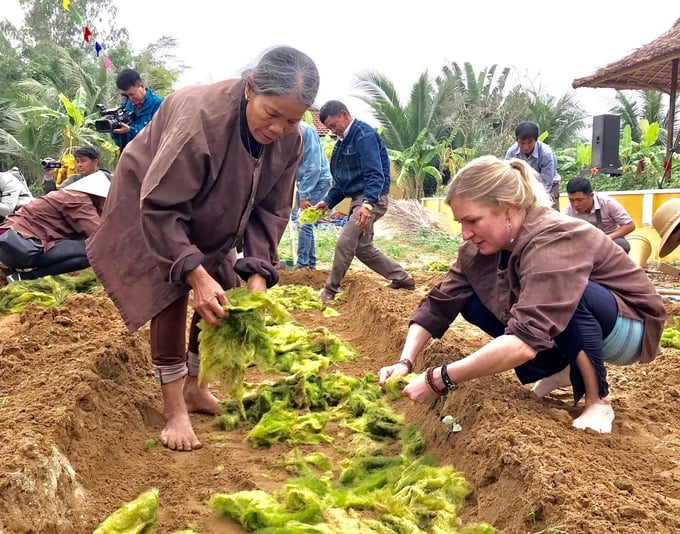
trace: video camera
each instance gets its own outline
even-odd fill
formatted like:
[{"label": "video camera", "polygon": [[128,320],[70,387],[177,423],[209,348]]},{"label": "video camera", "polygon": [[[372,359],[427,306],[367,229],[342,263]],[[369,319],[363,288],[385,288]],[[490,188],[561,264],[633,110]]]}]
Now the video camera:
[{"label": "video camera", "polygon": [[94,121],[95,130],[99,132],[111,132],[116,129],[120,128],[123,123],[128,124],[132,122],[132,113],[128,111],[122,106],[110,109],[106,109],[104,105],[100,104],[96,104],[97,107],[102,118]]},{"label": "video camera", "polygon": [[46,170],[58,168],[61,168],[61,163],[58,161],[52,158],[43,158],[40,163],[43,169]]}]

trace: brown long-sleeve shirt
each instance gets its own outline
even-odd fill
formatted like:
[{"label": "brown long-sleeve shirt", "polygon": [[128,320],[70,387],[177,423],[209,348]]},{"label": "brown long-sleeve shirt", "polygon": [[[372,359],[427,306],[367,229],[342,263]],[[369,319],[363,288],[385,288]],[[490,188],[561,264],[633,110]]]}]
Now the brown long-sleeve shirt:
[{"label": "brown long-sleeve shirt", "polygon": [[289,220],[296,170],[301,152],[301,138],[297,130],[264,147],[259,159],[253,158],[241,141],[240,103],[244,93],[244,81],[229,80],[207,85],[185,87],[168,96],[149,123],[124,150],[114,174],[100,229],[88,243],[87,251],[91,264],[131,331],[138,328],[190,289],[184,282],[186,272],[201,264],[213,275],[229,268],[227,257],[238,236],[243,236],[245,257],[263,260],[274,266],[278,263],[277,246]]},{"label": "brown long-sleeve shirt", "polygon": [[516,335],[537,351],[552,347],[554,337],[565,329],[572,316],[589,280],[609,290],[616,300],[620,316],[644,321],[644,329],[641,362],[650,362],[656,357],[666,315],[662,300],[644,271],[629,258],[622,249],[597,228],[583,221],[567,217],[548,208],[531,208],[517,235],[515,246],[505,269],[499,269],[500,253],[485,256],[479,253],[473,243],[467,242],[460,247],[458,257],[445,279],[424,298],[412,317],[412,321],[422,326],[435,337],[441,337],[460,311],[473,291],[494,315],[506,325],[506,333]]},{"label": "brown long-sleeve shirt", "polygon": [[71,190],[58,190],[36,198],[15,213],[11,215],[1,224],[0,228],[11,228],[25,239],[34,238],[40,241],[46,252],[58,241],[65,239],[80,239],[84,240],[94,234],[100,223],[100,216],[89,194]]}]

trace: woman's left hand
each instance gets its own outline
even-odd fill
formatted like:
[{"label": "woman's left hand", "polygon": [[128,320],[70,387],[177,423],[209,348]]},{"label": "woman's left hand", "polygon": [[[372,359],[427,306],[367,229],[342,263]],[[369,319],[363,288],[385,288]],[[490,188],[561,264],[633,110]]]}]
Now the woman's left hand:
[{"label": "woman's left hand", "polygon": [[431,390],[426,381],[426,373],[421,373],[407,384],[401,393],[412,401],[423,403],[429,403],[440,397]]}]

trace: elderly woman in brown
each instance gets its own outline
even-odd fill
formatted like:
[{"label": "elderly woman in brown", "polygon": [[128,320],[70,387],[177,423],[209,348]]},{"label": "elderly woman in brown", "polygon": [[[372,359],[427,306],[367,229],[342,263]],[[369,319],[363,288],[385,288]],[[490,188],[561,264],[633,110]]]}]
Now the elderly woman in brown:
[{"label": "elderly woman in brown", "polygon": [[[131,332],[150,320],[150,338],[153,368],[162,390],[166,423],[160,441],[170,449],[190,451],[202,446],[192,427],[188,412],[221,413],[220,403],[198,379],[198,319],[215,325],[224,314],[225,290],[239,285],[239,275],[251,290],[263,291],[277,282],[277,245],[288,222],[301,146],[298,123],[315,99],[319,84],[318,70],[309,56],[289,47],[274,47],[263,54],[256,66],[237,79],[183,88],[168,96],[145,129],[126,147],[117,166],[99,232],[88,242],[88,258]],[[184,323],[191,289],[193,311],[187,351]],[[244,257],[237,261],[234,245],[241,238],[244,244]]]},{"label": "elderly woman in brown", "polygon": [[576,402],[585,394],[585,407],[572,426],[604,433],[611,432],[614,414],[608,391],[605,363],[620,365],[652,361],[656,356],[666,314],[662,301],[646,274],[611,239],[589,223],[565,216],[549,208],[550,202],[528,164],[516,159],[503,161],[489,155],[470,161],[452,180],[446,200],[462,229],[463,240],[456,260],[445,279],[431,290],[413,314],[399,363],[380,369],[379,378],[382,383],[390,376],[407,374],[430,337],[440,338],[458,314],[495,338],[465,358],[423,372],[406,386],[403,393],[413,401],[428,402],[457,388],[459,383],[513,369],[522,383],[534,383],[532,391],[541,398],[553,390],[571,384]]}]

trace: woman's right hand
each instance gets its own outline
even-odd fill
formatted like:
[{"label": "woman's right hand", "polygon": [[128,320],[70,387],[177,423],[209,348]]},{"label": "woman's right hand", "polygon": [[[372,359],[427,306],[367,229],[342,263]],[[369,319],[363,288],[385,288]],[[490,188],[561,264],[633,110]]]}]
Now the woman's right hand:
[{"label": "woman's right hand", "polygon": [[225,312],[223,306],[228,304],[228,300],[222,287],[206,270],[201,264],[200,266],[188,273],[186,280],[193,290],[192,308],[208,323],[214,325],[218,325],[220,318],[224,316]]},{"label": "woman's right hand", "polygon": [[379,372],[379,379],[378,383],[381,387],[384,385],[388,378],[392,377],[405,376],[409,373],[409,368],[402,363],[397,362],[397,363],[381,368]]}]

